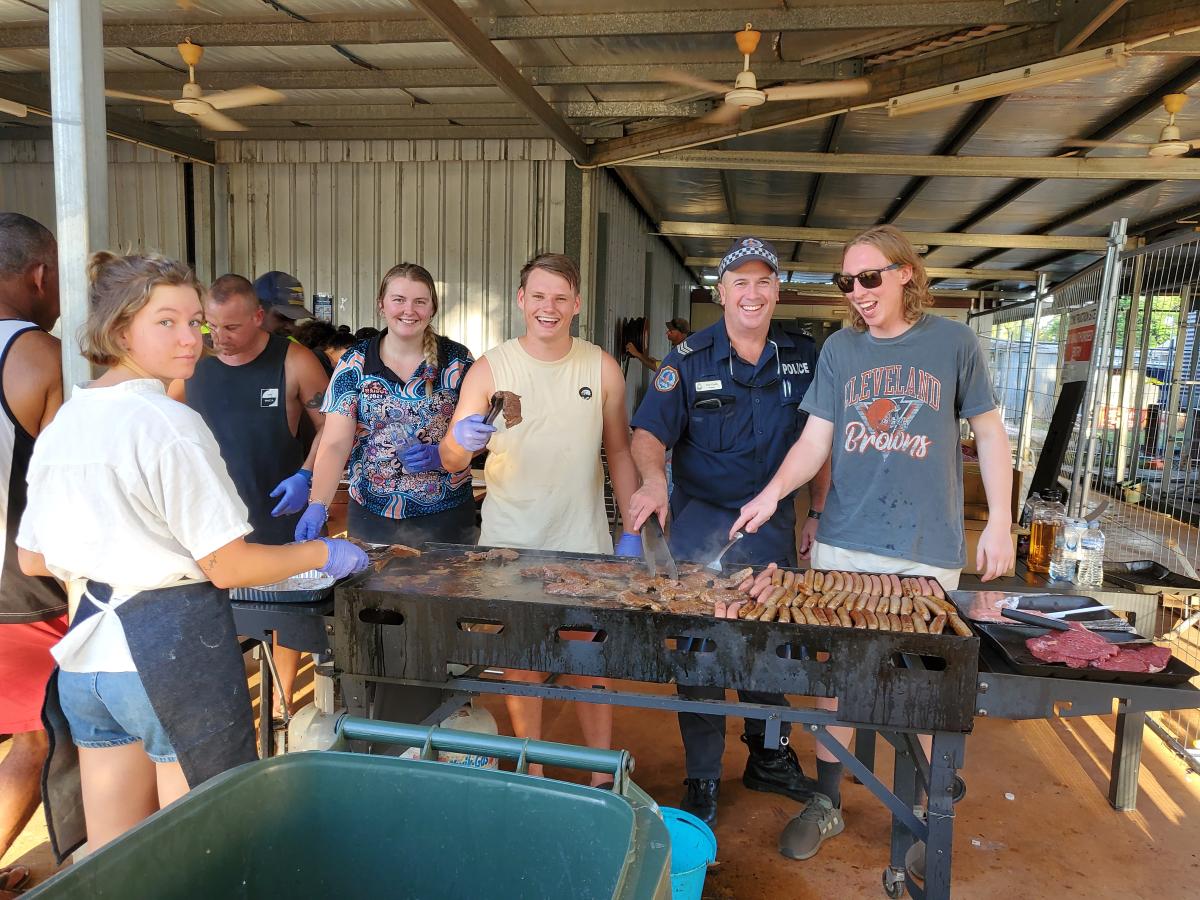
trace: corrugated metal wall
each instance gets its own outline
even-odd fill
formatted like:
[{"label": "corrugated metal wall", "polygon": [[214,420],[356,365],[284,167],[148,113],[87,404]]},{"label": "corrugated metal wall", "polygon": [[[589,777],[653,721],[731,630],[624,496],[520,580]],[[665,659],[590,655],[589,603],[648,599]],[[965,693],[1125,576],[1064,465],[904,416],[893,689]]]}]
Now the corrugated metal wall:
[{"label": "corrugated metal wall", "polygon": [[[649,321],[650,354],[660,359],[670,350],[665,335],[665,322],[677,315],[688,316],[690,311],[690,291],[696,282],[663,239],[654,234],[655,226],[631,200],[613,175],[604,169],[583,173],[584,210],[591,209],[595,217],[593,226],[594,246],[591,289],[594,294],[589,317],[584,323],[584,332],[610,353],[620,351],[614,344],[615,325],[622,318],[646,317]],[[630,359],[626,378],[631,404],[639,397],[649,383],[650,373],[639,361]]]},{"label": "corrugated metal wall", "polygon": [[538,250],[565,250],[567,216],[578,216],[578,198],[568,198],[565,155],[550,141],[380,141],[328,142],[222,142],[218,146],[216,222],[216,265],[252,278],[274,268],[289,271],[300,279],[309,295],[319,291],[334,296],[336,322],[356,327],[376,323],[375,299],[380,276],[398,261],[416,262],[429,269],[439,284],[440,308],[435,327],[479,353],[522,331],[515,299],[519,269]]},{"label": "corrugated metal wall", "polygon": [[[184,166],[169,155],[121,141],[110,141],[108,147],[109,246],[115,250],[160,253],[178,259],[186,258],[186,224],[184,194]],[[53,165],[50,141],[0,141],[0,210],[22,213],[36,219],[53,231],[56,227]]]}]

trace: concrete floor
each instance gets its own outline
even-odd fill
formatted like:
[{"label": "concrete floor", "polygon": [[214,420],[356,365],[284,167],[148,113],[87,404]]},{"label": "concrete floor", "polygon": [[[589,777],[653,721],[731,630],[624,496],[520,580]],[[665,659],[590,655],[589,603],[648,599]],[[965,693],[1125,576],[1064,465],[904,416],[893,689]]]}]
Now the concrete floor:
[{"label": "concrete floor", "polygon": [[[967,745],[965,776],[969,794],[957,808],[954,866],[955,896],[967,898],[1104,898],[1153,897],[1164,900],[1200,897],[1200,844],[1196,840],[1200,811],[1200,782],[1154,735],[1146,735],[1139,807],[1135,813],[1117,813],[1105,800],[1113,724],[1111,716],[1079,719],[1017,723],[982,719]],[[716,828],[719,862],[711,868],[705,890],[706,899],[884,897],[879,880],[887,859],[889,817],[865,788],[846,780],[843,790],[847,832],[827,844],[816,858],[802,864],[786,860],[774,849],[778,832],[801,807],[788,799],[744,790],[740,782],[746,749],[737,739],[740,723],[730,720],[720,818]],[[635,780],[664,805],[677,805],[681,794],[681,746],[673,718],[660,713],[617,708],[615,725],[616,743],[631,750],[637,761]],[[3,859],[32,866],[39,881],[53,873],[44,824],[39,815]],[[546,704],[546,739],[572,742],[580,739],[575,716],[564,704]],[[811,769],[814,741],[801,733],[795,742],[803,765]],[[485,699],[502,731],[509,726],[502,699]],[[882,746],[877,768],[885,781],[890,778],[890,753]],[[301,673],[301,699],[308,697],[310,666]],[[553,773],[575,780],[583,780],[580,773]]]}]

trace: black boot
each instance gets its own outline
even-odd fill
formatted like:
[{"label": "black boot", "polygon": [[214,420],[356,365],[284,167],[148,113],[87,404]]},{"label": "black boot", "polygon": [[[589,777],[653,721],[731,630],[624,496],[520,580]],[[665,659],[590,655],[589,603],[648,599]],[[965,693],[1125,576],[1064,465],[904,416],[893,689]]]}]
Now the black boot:
[{"label": "black boot", "polygon": [[817,781],[805,775],[795,753],[790,746],[782,745],[776,750],[764,749],[762,736],[743,735],[741,739],[749,747],[749,755],[742,782],[748,789],[781,794],[800,802],[808,802],[817,790]]},{"label": "black boot", "polygon": [[715,825],[720,784],[719,779],[699,779],[689,778],[684,781],[686,788],[686,793],[680,805],[682,810],[695,816],[710,826]]}]

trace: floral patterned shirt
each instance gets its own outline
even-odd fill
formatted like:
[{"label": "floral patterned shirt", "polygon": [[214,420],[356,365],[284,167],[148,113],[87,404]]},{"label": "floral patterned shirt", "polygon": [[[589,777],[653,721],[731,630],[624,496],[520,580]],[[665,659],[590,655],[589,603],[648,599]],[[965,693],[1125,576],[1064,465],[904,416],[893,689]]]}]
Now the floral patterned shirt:
[{"label": "floral patterned shirt", "polygon": [[349,491],[352,498],[372,513],[396,520],[446,511],[472,501],[470,469],[451,474],[439,469],[422,473],[405,473],[400,459],[411,442],[439,443],[447,432],[465,374],[474,360],[467,347],[439,335],[437,367],[423,361],[406,381],[401,379],[381,360],[380,345],[387,332],[350,347],[336,367],[322,411],[354,418],[357,424],[349,465]]}]

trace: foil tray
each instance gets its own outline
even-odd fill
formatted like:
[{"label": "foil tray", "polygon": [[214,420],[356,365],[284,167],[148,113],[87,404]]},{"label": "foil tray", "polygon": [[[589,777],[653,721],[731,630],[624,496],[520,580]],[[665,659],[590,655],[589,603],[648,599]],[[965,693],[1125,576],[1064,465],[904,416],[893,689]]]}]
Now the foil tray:
[{"label": "foil tray", "polygon": [[272,584],[253,587],[231,589],[230,596],[232,600],[243,602],[278,603],[310,603],[322,600],[332,591],[336,580],[331,576],[316,570],[310,570]]}]

